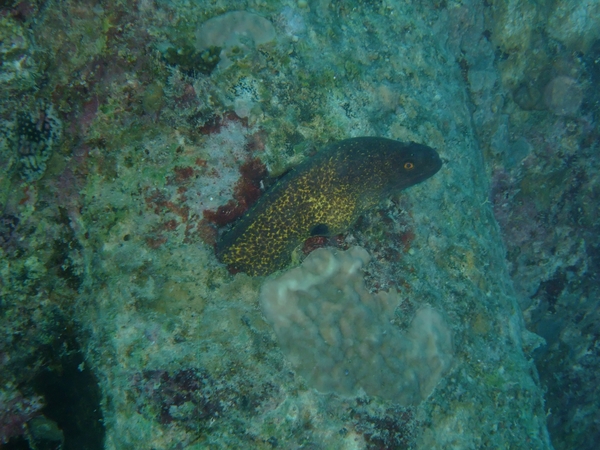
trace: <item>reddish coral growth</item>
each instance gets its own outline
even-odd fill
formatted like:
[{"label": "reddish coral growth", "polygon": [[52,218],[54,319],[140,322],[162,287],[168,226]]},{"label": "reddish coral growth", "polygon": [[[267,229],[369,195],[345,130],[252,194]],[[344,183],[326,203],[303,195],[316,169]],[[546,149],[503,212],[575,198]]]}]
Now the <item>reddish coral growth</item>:
[{"label": "reddish coral growth", "polygon": [[161,228],[167,231],[173,231],[177,228],[178,224],[176,220],[172,219],[167,221],[162,224]]},{"label": "reddish coral growth", "polygon": [[413,230],[409,230],[399,236],[402,243],[404,250],[404,252],[406,252],[411,249],[410,248],[412,241],[414,240],[416,236]]},{"label": "reddish coral growth", "polygon": [[24,196],[19,200],[19,205],[23,205],[31,201],[32,197],[30,189],[30,187],[26,185],[23,191]]},{"label": "reddish coral growth", "polygon": [[[168,238],[166,233],[176,231],[180,225],[185,225],[184,241],[190,243],[194,241],[195,229],[198,216],[190,213],[190,208],[184,205],[186,198],[187,187],[180,185],[177,189],[177,194],[173,200],[169,199],[166,193],[158,189],[154,189],[146,188],[144,199],[147,208],[152,211],[161,218],[161,222],[154,226],[145,238],[146,244],[151,248],[155,250],[167,242]],[[175,176],[170,179],[168,183],[184,182],[196,173],[193,168],[181,167],[175,169]]]},{"label": "reddish coral growth", "polygon": [[325,247],[327,245],[329,238],[322,236],[314,236],[305,240],[302,250],[305,255],[307,255],[313,251],[319,248]]},{"label": "reddish coral growth", "polygon": [[195,175],[195,170],[191,167],[174,167],[174,176],[169,178],[168,183],[171,184],[175,184],[179,185],[188,181]]},{"label": "reddish coral growth", "polygon": [[[208,245],[215,246],[217,239],[218,235],[217,230],[205,217],[197,225],[196,230],[200,239]],[[188,233],[188,230],[186,230],[186,234],[193,234],[191,228]]]},{"label": "reddish coral growth", "polygon": [[259,158],[254,158],[244,163],[239,169],[242,176],[247,179],[259,184],[262,179],[267,175],[266,167]]},{"label": "reddish coral growth", "polygon": [[204,218],[209,222],[219,226],[223,226],[233,222],[240,217],[257,201],[261,194],[261,182],[266,176],[267,172],[266,167],[257,157],[244,163],[240,168],[241,177],[236,184],[234,188],[234,199],[227,202],[227,204],[218,207],[216,211],[207,210],[203,211]]},{"label": "reddish coral growth", "polygon": [[222,127],[229,122],[239,122],[245,127],[247,127],[247,118],[240,118],[235,112],[232,111],[225,113],[222,117],[214,116],[207,120],[203,126],[199,128],[199,132],[204,135],[207,135],[215,133],[219,133]]},{"label": "reddish coral growth", "polygon": [[189,208],[185,206],[182,207],[177,205],[171,201],[166,199],[165,195],[158,190],[154,190],[151,194],[146,197],[145,200],[147,207],[153,210],[155,214],[159,215],[165,210],[169,211],[175,214],[180,217],[185,221],[187,221],[189,213]]},{"label": "reddish coral growth", "polygon": [[149,236],[145,238],[146,244],[151,248],[156,250],[157,249],[165,243],[167,242],[167,238],[163,235],[159,235],[154,237],[149,237]]},{"label": "reddish coral growth", "polygon": [[306,255],[319,248],[322,248],[327,246],[329,247],[344,248],[344,234],[333,236],[314,236],[307,239],[305,241],[302,248],[302,252]]},{"label": "reddish coral growth", "polygon": [[340,234],[329,238],[329,241],[328,245],[333,246],[334,246],[343,250],[348,250],[349,246],[345,241],[346,234]]},{"label": "reddish coral growth", "polygon": [[184,86],[182,95],[175,98],[177,105],[184,107],[193,105],[196,100],[196,93],[194,87],[189,83]]},{"label": "reddish coral growth", "polygon": [[241,217],[246,210],[246,208],[238,204],[234,200],[230,200],[227,204],[222,206],[218,207],[216,211],[208,210],[204,210],[203,213],[204,219],[209,222],[214,224],[218,226],[223,226],[228,224],[234,221],[238,218]]},{"label": "reddish coral growth", "polygon": [[261,195],[261,183],[267,174],[266,166],[257,158],[248,161],[240,167],[240,172],[242,176],[234,188],[234,199],[248,207],[255,203]]},{"label": "reddish coral growth", "polygon": [[99,99],[97,95],[92,95],[89,100],[84,102],[81,107],[81,114],[71,117],[69,128],[69,132],[75,135],[84,135],[93,121],[96,117],[99,106]]},{"label": "reddish coral growth", "polygon": [[156,214],[160,214],[162,206],[166,201],[165,197],[159,190],[154,190],[149,196],[145,197],[145,202],[148,208],[153,210]]},{"label": "reddish coral growth", "polygon": [[26,0],[18,3],[11,9],[4,10],[8,5],[3,6],[0,15],[4,16],[6,14],[10,15],[16,19],[24,22],[28,20],[36,14],[39,10],[39,8],[34,1],[26,1]]},{"label": "reddish coral growth", "polygon": [[[162,217],[166,214],[170,213],[174,214],[181,219],[173,218],[164,218],[161,223],[156,225],[145,239],[146,243],[150,248],[154,249],[158,248],[167,242],[167,237],[162,233],[175,231],[181,223],[186,224],[186,239],[188,236],[188,231],[192,225],[188,224],[190,217],[190,212],[188,206],[180,206],[167,198],[165,194],[159,190],[155,189],[145,196],[145,200],[146,206],[156,214]],[[177,202],[185,202],[184,196],[185,190],[178,189],[178,197]]]},{"label": "reddish coral growth", "polygon": [[264,130],[260,130],[249,136],[246,146],[246,150],[250,152],[259,151],[263,151],[265,148],[267,134]]},{"label": "reddish coral growth", "polygon": [[[158,248],[168,240],[162,233],[176,230],[179,225],[185,224],[184,242],[192,242],[199,237],[206,243],[214,246],[218,237],[217,228],[231,223],[243,215],[260,197],[262,180],[267,176],[266,166],[257,158],[253,158],[243,163],[239,169],[240,177],[233,188],[233,199],[213,210],[203,210],[203,218],[199,221],[197,216],[190,216],[189,206],[178,206],[185,203],[189,180],[197,176],[199,170],[193,167],[183,166],[173,168],[173,175],[169,177],[168,183],[177,187],[177,198],[171,198],[164,192],[160,190],[147,188],[144,198],[147,207],[161,217],[171,212],[183,220],[176,219],[164,220],[153,229],[146,241],[151,248]],[[196,166],[207,167],[207,160],[197,159]],[[204,173],[203,176],[218,176],[218,173]]]}]

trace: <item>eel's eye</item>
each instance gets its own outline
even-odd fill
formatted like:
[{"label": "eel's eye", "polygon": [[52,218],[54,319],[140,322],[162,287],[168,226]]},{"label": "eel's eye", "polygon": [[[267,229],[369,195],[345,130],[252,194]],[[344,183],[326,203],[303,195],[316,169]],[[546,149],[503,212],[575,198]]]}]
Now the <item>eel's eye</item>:
[{"label": "eel's eye", "polygon": [[404,169],[409,170],[410,170],[414,169],[414,164],[411,162],[406,162],[404,165]]}]

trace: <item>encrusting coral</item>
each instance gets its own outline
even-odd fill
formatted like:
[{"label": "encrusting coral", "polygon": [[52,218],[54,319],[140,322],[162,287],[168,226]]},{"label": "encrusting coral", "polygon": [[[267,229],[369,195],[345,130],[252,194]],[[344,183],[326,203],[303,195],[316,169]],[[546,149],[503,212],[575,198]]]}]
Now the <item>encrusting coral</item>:
[{"label": "encrusting coral", "polygon": [[431,307],[425,306],[418,310],[408,329],[403,333],[393,323],[395,309],[399,302],[398,294],[392,291],[371,294],[365,286],[361,268],[371,260],[368,251],[357,246],[344,252],[326,248],[318,249],[309,255],[301,266],[265,283],[261,292],[261,305],[264,314],[275,330],[279,343],[293,366],[313,387],[322,392],[332,392],[346,396],[360,395],[362,389],[366,394],[389,399],[404,405],[415,404],[429,396],[452,362],[452,346],[451,333],[442,316]]},{"label": "encrusting coral", "polygon": [[248,53],[254,46],[265,44],[275,39],[276,34],[275,29],[270,21],[259,15],[245,11],[232,11],[212,18],[205,22],[197,32],[197,47],[201,52],[213,48],[223,48],[218,65],[222,70],[233,64],[230,57],[239,52]]}]

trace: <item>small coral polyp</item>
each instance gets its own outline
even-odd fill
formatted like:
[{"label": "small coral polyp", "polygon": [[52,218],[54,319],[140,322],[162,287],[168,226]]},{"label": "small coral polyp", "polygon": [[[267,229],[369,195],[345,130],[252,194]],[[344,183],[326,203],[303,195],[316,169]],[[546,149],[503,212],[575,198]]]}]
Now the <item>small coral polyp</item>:
[{"label": "small coral polyp", "polygon": [[268,322],[273,326],[280,345],[295,369],[306,379],[310,386],[324,393],[334,393],[344,396],[359,396],[362,389],[368,396],[376,396],[404,405],[416,404],[429,396],[437,384],[451,366],[453,353],[451,334],[441,314],[428,305],[418,310],[408,329],[403,333],[392,323],[399,298],[395,291],[370,294],[363,281],[362,267],[370,261],[369,253],[358,245],[344,252],[326,248],[316,250],[308,256],[301,266],[265,283],[261,292],[261,307]]}]

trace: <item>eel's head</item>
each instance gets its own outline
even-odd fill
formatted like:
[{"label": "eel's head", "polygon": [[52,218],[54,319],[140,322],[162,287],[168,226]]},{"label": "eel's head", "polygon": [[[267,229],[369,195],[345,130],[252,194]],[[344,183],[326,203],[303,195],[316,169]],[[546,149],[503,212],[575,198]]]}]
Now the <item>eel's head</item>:
[{"label": "eel's head", "polygon": [[437,151],[430,147],[415,143],[410,143],[399,151],[394,159],[394,190],[401,190],[421,182],[429,178],[439,171],[442,166],[442,162]]}]

